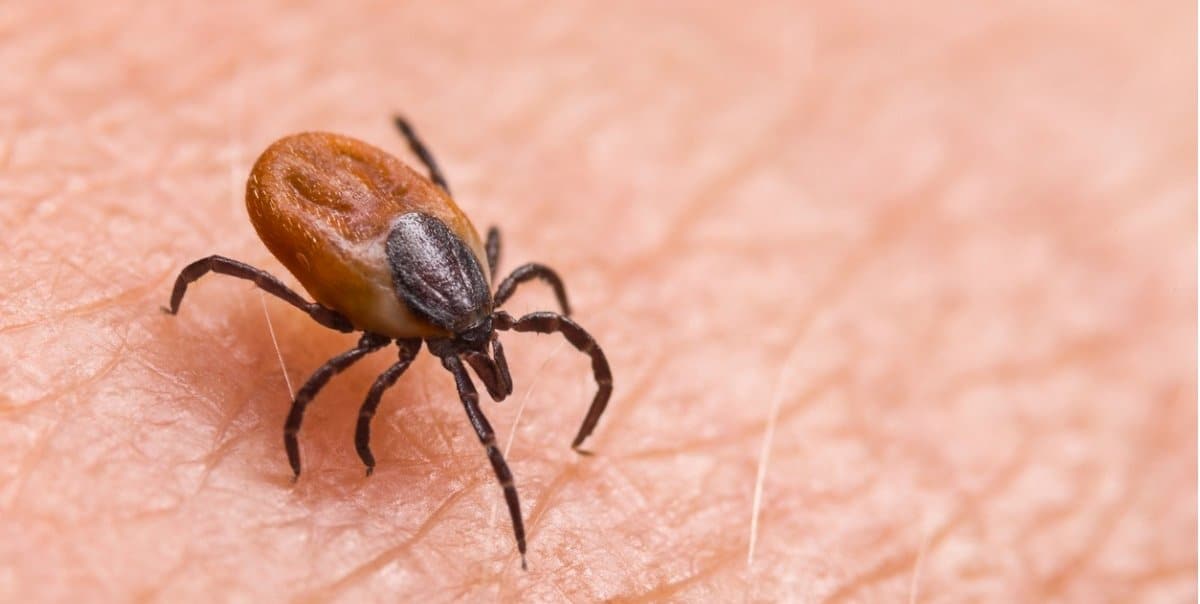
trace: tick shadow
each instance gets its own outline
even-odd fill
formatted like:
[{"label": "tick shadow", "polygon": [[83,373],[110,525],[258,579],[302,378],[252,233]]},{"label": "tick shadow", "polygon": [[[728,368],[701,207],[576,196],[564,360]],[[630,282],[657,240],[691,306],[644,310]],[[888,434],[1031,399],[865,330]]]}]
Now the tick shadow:
[{"label": "tick shadow", "polygon": [[455,449],[442,442],[462,432],[461,410],[440,400],[453,395],[453,381],[424,349],[410,367],[384,395],[372,423],[370,446],[376,459],[375,475],[368,477],[354,446],[355,433],[360,407],[377,376],[398,359],[398,349],[390,343],[329,380],[309,405],[299,435],[302,474],[294,483],[283,442],[283,427],[295,392],[323,362],[353,347],[361,334],[341,334],[324,328],[286,306],[266,299],[267,314],[256,292],[238,293],[241,304],[230,303],[228,293],[196,291],[176,316],[159,312],[152,323],[148,354],[163,375],[174,383],[176,403],[198,429],[212,434],[208,452],[199,453],[209,474],[235,472],[242,475],[241,485],[284,489],[292,500],[312,510],[326,506],[329,500],[356,502],[368,507],[410,492],[416,496],[442,473]]}]

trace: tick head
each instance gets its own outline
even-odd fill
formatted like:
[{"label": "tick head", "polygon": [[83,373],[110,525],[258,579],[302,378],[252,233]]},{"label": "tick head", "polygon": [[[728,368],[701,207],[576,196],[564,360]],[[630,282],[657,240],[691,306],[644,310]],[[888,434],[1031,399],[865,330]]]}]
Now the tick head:
[{"label": "tick head", "polygon": [[454,340],[462,344],[464,348],[475,351],[486,352],[487,346],[493,335],[494,329],[490,315],[485,317],[474,325],[464,330],[455,333]]}]

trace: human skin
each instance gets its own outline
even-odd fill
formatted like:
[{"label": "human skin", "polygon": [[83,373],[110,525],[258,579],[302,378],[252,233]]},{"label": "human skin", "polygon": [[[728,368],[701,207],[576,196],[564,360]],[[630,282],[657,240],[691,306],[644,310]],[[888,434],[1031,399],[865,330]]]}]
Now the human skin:
[{"label": "human skin", "polygon": [[[112,3],[12,2],[0,8],[0,413],[0,601],[883,601],[1184,601],[1196,599],[1195,7],[1183,1],[1113,5],[920,2],[801,7],[796,3],[523,5],[259,4],[239,10]],[[446,373],[426,352],[387,395],[373,426],[377,471],[367,479],[351,442],[359,402],[395,352],[379,352],[332,380],[309,410],[300,436],[305,473],[292,485],[280,437],[290,394],[319,364],[355,343],[238,280],[212,275],[192,286],[177,317],[159,312],[184,264],[214,252],[254,264],[296,284],[256,238],[243,210],[244,181],[257,154],[278,137],[308,129],[355,135],[417,164],[389,123],[395,110],[411,118],[441,161],[457,200],[478,226],[503,228],[502,272],[536,259],[564,275],[578,320],[601,342],[616,375],[613,400],[584,458],[567,447],[595,389],[585,358],[553,336],[504,335],[516,391],[503,405],[483,402],[509,454],[529,534],[529,572],[521,572],[497,483]],[[513,314],[554,307],[548,289],[531,283],[507,307]]]}]

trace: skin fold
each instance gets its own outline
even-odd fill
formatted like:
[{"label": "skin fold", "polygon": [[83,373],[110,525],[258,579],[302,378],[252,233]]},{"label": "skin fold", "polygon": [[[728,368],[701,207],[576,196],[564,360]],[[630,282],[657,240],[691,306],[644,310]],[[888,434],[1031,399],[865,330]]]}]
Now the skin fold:
[{"label": "skin fold", "polygon": [[[0,10],[0,553],[0,601],[410,601],[1176,602],[1196,599],[1196,226],[1195,6],[1188,3],[813,3],[563,4],[253,3],[242,8],[64,1],[7,3]],[[256,237],[244,210],[245,179],[256,156],[278,137],[318,129],[358,137],[418,166],[390,121],[397,110],[411,119],[441,163],[458,203],[480,229],[503,228],[502,276],[523,261],[545,262],[564,276],[576,317],[603,345],[616,376],[612,404],[582,458],[568,448],[594,390],[587,359],[555,336],[503,333],[516,389],[506,402],[484,406],[509,454],[529,532],[529,572],[521,573],[499,488],[447,374],[425,351],[384,399],[372,429],[376,474],[366,479],[352,443],[357,410],[376,375],[397,358],[389,347],[334,378],[309,409],[300,437],[306,470],[293,486],[280,438],[290,396],[317,366],[355,343],[238,280],[212,275],[192,285],[178,317],[161,314],[177,271],[194,259],[218,253],[264,268],[297,285]],[[505,306],[514,315],[556,306],[548,287],[528,284]]]}]

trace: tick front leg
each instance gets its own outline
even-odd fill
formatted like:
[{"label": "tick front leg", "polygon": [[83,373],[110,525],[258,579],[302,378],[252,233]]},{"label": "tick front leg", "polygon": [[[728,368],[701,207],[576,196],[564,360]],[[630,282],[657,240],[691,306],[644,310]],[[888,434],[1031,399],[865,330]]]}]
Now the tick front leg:
[{"label": "tick front leg", "polygon": [[377,334],[365,333],[355,347],[331,359],[317,369],[297,393],[292,405],[284,427],[284,443],[290,465],[294,473],[294,478],[298,478],[301,471],[301,466],[297,435],[300,428],[306,408],[311,401],[333,376],[341,372],[366,355],[389,343],[391,339]]},{"label": "tick front leg", "polygon": [[512,296],[519,284],[535,279],[540,279],[548,284],[553,288],[563,315],[569,316],[571,312],[563,282],[557,273],[547,266],[536,263],[527,263],[517,268],[498,285],[494,298],[494,307],[499,307]]},{"label": "tick front leg", "polygon": [[486,451],[497,478],[502,487],[511,519],[523,569],[527,568],[525,559],[526,549],[525,533],[517,491],[514,484],[512,474],[496,442],[494,431],[479,407],[479,399],[478,394],[468,375],[462,362],[455,356],[449,354],[441,358],[443,366],[454,376],[456,386],[468,417]]},{"label": "tick front leg", "polygon": [[306,313],[320,324],[329,328],[346,333],[354,331],[353,325],[341,314],[317,303],[309,302],[278,279],[265,271],[233,259],[217,255],[213,255],[196,261],[184,268],[179,275],[174,286],[169,307],[163,309],[170,314],[177,314],[188,285],[210,272],[227,275],[251,281],[264,291],[277,297]]},{"label": "tick front leg", "polygon": [[575,348],[591,357],[593,373],[598,386],[597,392],[576,437],[572,443],[572,448],[582,454],[589,454],[584,450],[580,449],[580,445],[593,431],[606,407],[612,391],[612,374],[606,357],[593,337],[580,326],[567,317],[550,312],[535,312],[516,319],[504,311],[497,311],[493,316],[493,323],[496,329],[549,334],[557,332],[562,334]]},{"label": "tick front leg", "polygon": [[405,138],[411,149],[428,169],[430,180],[440,187],[448,194],[450,193],[447,183],[434,157],[405,118],[398,115],[393,118],[395,124]]},{"label": "tick front leg", "polygon": [[366,475],[370,476],[373,472],[375,460],[369,446],[370,434],[370,424],[375,414],[384,392],[394,384],[410,365],[420,349],[421,343],[420,338],[410,340],[398,340],[397,345],[399,349],[399,360],[380,375],[372,386],[360,410],[355,436],[356,451],[366,467]]}]

